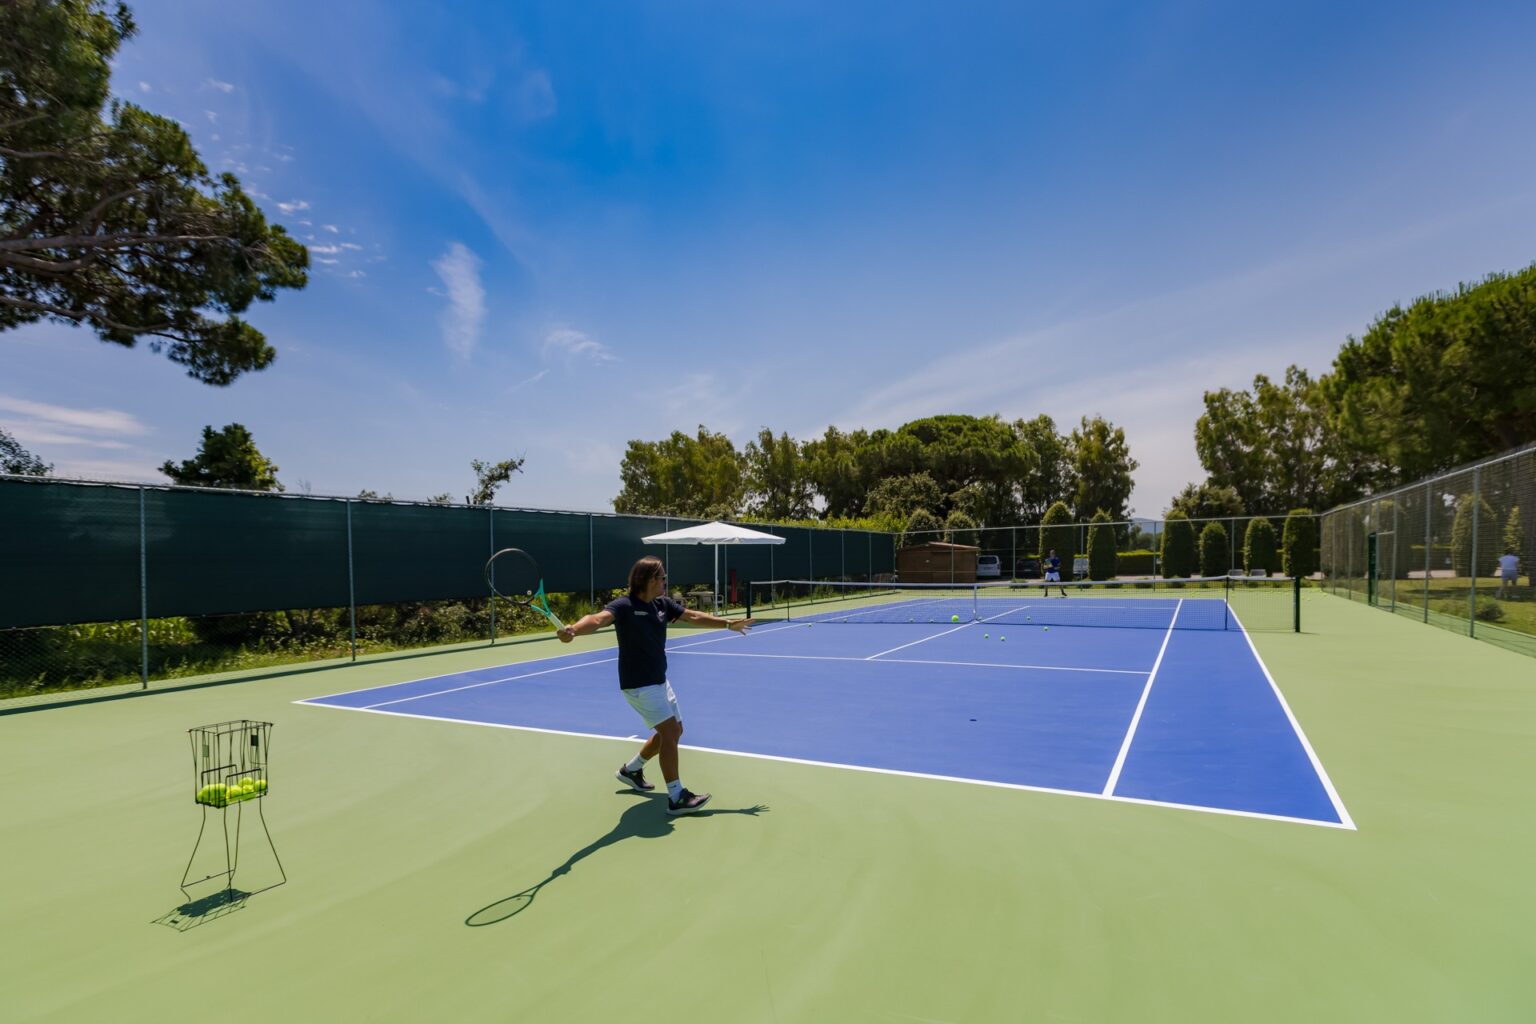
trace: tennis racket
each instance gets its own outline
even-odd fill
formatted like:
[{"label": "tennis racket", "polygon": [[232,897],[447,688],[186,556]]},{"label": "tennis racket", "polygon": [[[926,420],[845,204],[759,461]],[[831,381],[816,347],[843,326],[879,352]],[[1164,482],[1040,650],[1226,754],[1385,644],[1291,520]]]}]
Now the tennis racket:
[{"label": "tennis racket", "polygon": [[522,607],[529,608],[542,614],[558,629],[563,629],[565,625],[549,607],[540,570],[535,560],[525,551],[515,548],[509,548],[496,552],[487,562],[485,568],[486,581],[491,593]]}]

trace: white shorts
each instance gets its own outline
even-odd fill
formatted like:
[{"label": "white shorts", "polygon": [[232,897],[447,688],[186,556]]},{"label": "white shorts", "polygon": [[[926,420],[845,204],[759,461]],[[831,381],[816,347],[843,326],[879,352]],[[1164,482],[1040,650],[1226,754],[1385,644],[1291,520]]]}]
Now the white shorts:
[{"label": "white shorts", "polygon": [[648,727],[653,729],[668,718],[675,718],[681,723],[680,714],[677,701],[669,682],[661,684],[621,690],[631,706],[640,716]]},{"label": "white shorts", "polygon": [[1046,571],[1044,578],[1045,582],[1060,582],[1060,575],[1058,571]]}]

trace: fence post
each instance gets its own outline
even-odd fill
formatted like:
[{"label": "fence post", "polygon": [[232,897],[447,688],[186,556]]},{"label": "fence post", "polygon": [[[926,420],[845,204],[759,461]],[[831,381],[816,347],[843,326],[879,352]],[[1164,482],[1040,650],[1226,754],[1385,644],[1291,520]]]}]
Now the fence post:
[{"label": "fence post", "polygon": [[[493,647],[497,639],[495,595],[492,591],[488,596],[490,611],[490,642]],[[494,507],[488,505],[490,553],[487,558],[494,556],[497,550],[494,533]]]},{"label": "fence post", "polygon": [[[352,499],[346,500],[347,546],[347,562],[349,598],[350,641],[351,659],[354,663],[357,657],[355,579],[352,516]],[[494,601],[492,613],[494,616]]]},{"label": "fence post", "polygon": [[1432,559],[1431,553],[1432,535],[1432,519],[1433,511],[1431,506],[1432,486],[1430,482],[1426,482],[1425,513],[1424,577],[1423,608],[1423,620],[1426,625],[1429,621],[1430,578]]},{"label": "fence post", "polygon": [[1471,548],[1469,564],[1470,581],[1469,596],[1469,626],[1468,635],[1475,638],[1476,602],[1478,567],[1477,559],[1478,547],[1480,493],[1480,468],[1473,468],[1472,506],[1472,527]]},{"label": "fence post", "polygon": [[589,537],[589,611],[595,608],[595,517],[588,513]]},{"label": "fence post", "polygon": [[140,542],[140,587],[141,609],[141,689],[147,689],[149,676],[148,663],[148,616],[147,593],[147,536],[145,487],[139,487]]}]

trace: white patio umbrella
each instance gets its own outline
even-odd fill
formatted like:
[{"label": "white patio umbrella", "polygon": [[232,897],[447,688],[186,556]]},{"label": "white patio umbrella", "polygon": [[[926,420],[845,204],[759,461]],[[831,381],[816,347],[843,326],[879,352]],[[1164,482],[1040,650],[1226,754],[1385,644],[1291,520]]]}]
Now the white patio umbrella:
[{"label": "white patio umbrella", "polygon": [[709,545],[714,546],[714,584],[713,593],[714,611],[719,611],[719,546],[723,544],[784,544],[786,538],[721,522],[717,521],[643,537],[642,543],[668,545],[672,544]]}]

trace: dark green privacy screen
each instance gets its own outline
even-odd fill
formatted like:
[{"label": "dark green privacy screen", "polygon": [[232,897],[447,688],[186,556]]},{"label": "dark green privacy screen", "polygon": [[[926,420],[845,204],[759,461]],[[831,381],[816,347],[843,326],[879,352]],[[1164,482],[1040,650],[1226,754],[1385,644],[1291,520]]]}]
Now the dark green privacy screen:
[{"label": "dark green privacy screen", "polygon": [[[634,560],[649,553],[665,560],[673,589],[709,588],[715,576],[712,546],[647,546],[640,538],[699,523],[691,519],[435,505],[147,486],[142,487],[0,477],[0,629],[192,615],[345,607],[486,596],[482,567],[492,551],[521,546],[538,560],[549,592],[599,596],[625,587]],[[893,571],[893,537],[884,533],[758,525],[753,528],[787,538],[777,546],[720,546],[719,576],[722,587],[772,579],[863,579]]]}]

